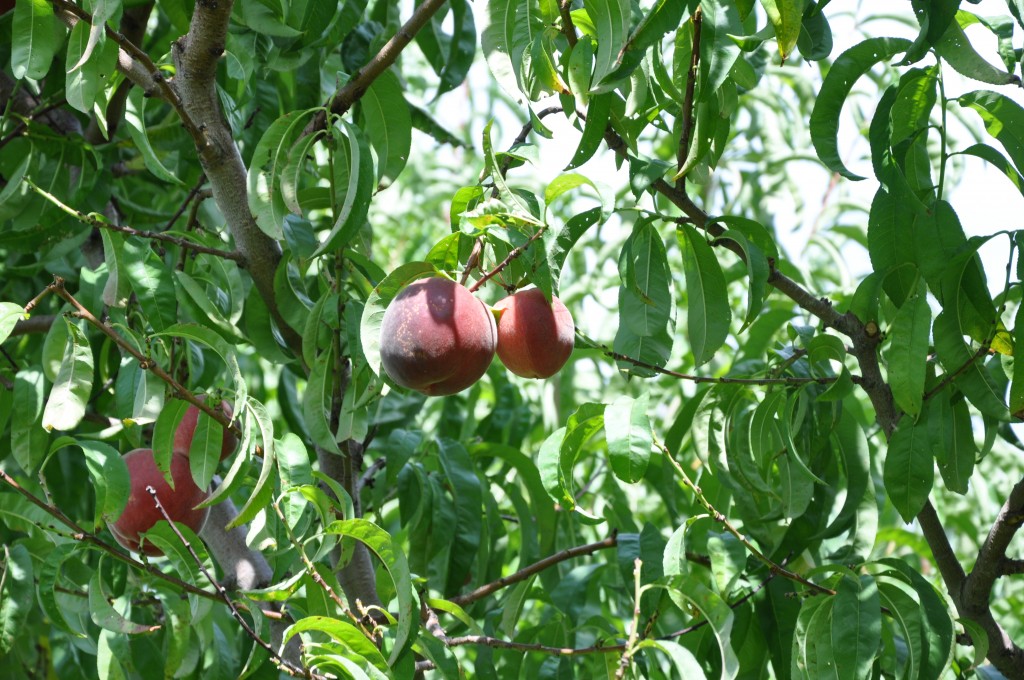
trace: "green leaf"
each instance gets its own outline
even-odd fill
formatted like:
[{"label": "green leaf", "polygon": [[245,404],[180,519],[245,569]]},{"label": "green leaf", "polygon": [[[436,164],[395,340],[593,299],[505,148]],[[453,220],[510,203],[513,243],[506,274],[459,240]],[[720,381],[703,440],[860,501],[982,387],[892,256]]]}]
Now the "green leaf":
[{"label": "green leaf", "polygon": [[23,307],[14,303],[6,302],[0,302],[0,343],[6,341],[15,327],[18,321],[27,317]]},{"label": "green leaf", "polygon": [[316,113],[317,109],[288,112],[277,119],[266,129],[255,148],[249,165],[247,181],[249,207],[260,229],[269,236],[278,240],[283,239],[283,223],[288,210],[281,193],[282,173],[288,162],[289,152],[309,118]]},{"label": "green leaf", "polygon": [[993,165],[1001,171],[1017,189],[1024,196],[1024,177],[1006,158],[1002,153],[992,147],[985,144],[979,143],[966,148],[959,152],[960,154],[971,155],[982,159]]},{"label": "green leaf", "polygon": [[685,224],[676,231],[682,253],[687,293],[686,305],[687,315],[687,334],[696,367],[707,363],[724,343],[728,335],[731,317],[725,278],[717,259],[707,241],[691,226]]},{"label": "green leaf", "polygon": [[1014,164],[1018,172],[1024,172],[1024,107],[1003,95],[988,91],[974,91],[961,96],[957,101],[963,106],[974,109],[982,119],[987,132],[999,141]]},{"label": "green leaf", "polygon": [[145,111],[147,99],[141,88],[135,87],[130,90],[125,110],[124,119],[135,146],[142,155],[146,168],[157,178],[173,185],[184,186],[183,182],[163,164],[152,146],[145,121]]},{"label": "green leaf", "polygon": [[191,473],[197,486],[202,489],[208,489],[219,464],[224,435],[223,425],[201,410],[198,415],[196,425],[188,452]]},{"label": "green leaf", "polygon": [[125,270],[140,304],[149,322],[155,331],[164,331],[177,320],[177,302],[172,271],[150,248],[149,244],[140,239],[130,238],[124,241]]},{"label": "green leaf", "polygon": [[970,479],[974,471],[977,448],[975,444],[973,426],[969,409],[965,400],[961,398],[951,399],[951,390],[946,389],[933,397],[926,412],[927,421],[933,437],[933,448],[941,476],[947,489],[963,495],[967,493]]},{"label": "green leaf", "polygon": [[735,617],[731,608],[722,598],[710,590],[695,575],[684,579],[675,587],[669,590],[670,596],[677,606],[686,611],[689,605],[697,609],[703,618],[707,620],[720,654],[721,665],[720,678],[727,680],[733,680],[739,675],[740,665],[733,648],[731,638]]},{"label": "green leaf", "polygon": [[[250,398],[246,400],[246,407],[255,420],[259,431],[263,450],[262,465],[259,476],[247,500],[235,518],[229,524],[227,528],[234,528],[252,520],[260,510],[264,509],[270,502],[274,489],[272,474],[276,466],[276,448],[274,438],[274,425],[269,413],[264,405],[254,399]],[[239,461],[245,459],[240,456]]]},{"label": "green leaf", "polygon": [[69,334],[59,371],[49,396],[43,413],[42,426],[48,432],[53,430],[66,431],[74,429],[85,415],[87,402],[92,391],[93,375],[93,356],[88,339],[76,324],[65,318]]},{"label": "green leaf", "polygon": [[908,417],[904,417],[890,439],[883,469],[883,478],[887,494],[889,498],[906,523],[910,523],[923,507],[928,498],[934,482],[934,462],[931,446],[929,429],[925,423],[915,423]]},{"label": "green leaf", "polygon": [[119,518],[129,499],[131,488],[130,479],[127,466],[119,452],[109,445],[102,442],[81,440],[74,443],[82,449],[96,498],[95,520],[97,524],[101,521],[112,523]]},{"label": "green leaf", "polygon": [[597,94],[590,98],[590,104],[587,110],[587,116],[583,129],[583,133],[576,151],[564,170],[569,170],[579,167],[592,158],[604,140],[604,135],[610,119],[612,104],[616,95],[612,92]]},{"label": "green leaf", "polygon": [[519,78],[523,56],[526,46],[533,42],[527,32],[522,30],[517,31],[517,25],[524,24],[528,26],[533,19],[530,15],[530,3],[519,0],[489,0],[486,4],[484,12],[484,23],[481,33],[481,45],[488,67],[497,82],[514,101],[522,101]]},{"label": "green leaf", "polygon": [[769,21],[774,28],[780,55],[784,63],[795,47],[799,37],[802,24],[803,8],[803,3],[796,0],[761,0],[761,4],[768,16]]},{"label": "green leaf", "polygon": [[584,403],[568,419],[566,426],[554,431],[541,446],[537,459],[537,466],[540,472],[542,482],[549,495],[566,510],[572,511],[577,505],[573,490],[572,471],[584,445],[603,426],[605,408],[604,404]]},{"label": "green leaf", "polygon": [[392,666],[405,651],[406,645],[411,642],[411,636],[418,618],[418,612],[416,612],[411,580],[406,557],[399,547],[383,529],[364,519],[348,519],[334,522],[324,529],[327,533],[355,539],[366,545],[381,561],[391,577],[394,583],[398,604],[398,621],[395,631],[395,637],[388,663]]},{"label": "green leaf", "polygon": [[390,673],[388,663],[372,641],[364,635],[360,629],[348,622],[323,616],[308,616],[297,621],[285,630],[281,644],[285,643],[298,633],[314,631],[326,634],[333,640],[345,647],[348,651],[369,662],[382,673]]},{"label": "green leaf", "polygon": [[601,207],[594,207],[577,214],[567,220],[561,230],[556,231],[550,228],[546,229],[542,237],[547,255],[548,268],[550,272],[554,290],[558,290],[561,271],[569,252],[587,231],[602,219],[603,213]]},{"label": "green leaf", "polygon": [[707,677],[701,665],[690,650],[670,640],[657,640],[648,638],[641,641],[634,648],[638,650],[647,649],[656,649],[666,654],[670,659],[680,678],[698,680]]},{"label": "green leaf", "polygon": [[174,441],[177,429],[190,405],[187,401],[180,399],[170,399],[162,410],[156,420],[153,428],[152,445],[155,462],[164,475],[169,478],[171,460],[173,455]]},{"label": "green leaf", "polygon": [[480,549],[483,527],[483,490],[471,458],[463,445],[457,441],[441,438],[437,442],[440,462],[449,483],[455,506],[456,521],[454,538],[451,544],[445,589],[446,593],[457,593],[469,575]]},{"label": "green leaf", "polygon": [[[990,64],[979,54],[959,24],[954,21],[949,26],[942,38],[935,44],[936,52],[955,70],[963,76],[982,82],[995,85],[1020,84],[1020,78],[1013,73],[1009,73]],[[953,8],[954,12],[960,1],[956,1]]]},{"label": "green leaf", "polygon": [[767,290],[767,283],[770,273],[768,261],[761,249],[747,238],[743,233],[737,230],[728,230],[720,236],[718,240],[728,240],[737,244],[743,253],[747,269],[749,280],[747,291],[748,306],[741,331],[747,328],[760,316]]},{"label": "green leaf", "polygon": [[[632,235],[628,238],[621,251],[619,263],[619,272],[622,283],[619,289],[619,324],[613,344],[614,351],[652,365],[662,367],[666,364],[671,353],[673,339],[672,298],[670,287],[671,278],[666,249],[660,235],[649,221],[641,221],[636,224]],[[620,361],[619,368],[629,373],[644,376],[655,375],[651,369]]]},{"label": "green leaf", "polygon": [[951,376],[955,385],[959,388],[982,414],[1004,421],[1009,415],[1000,390],[984,367],[983,358],[978,356],[964,341],[963,334],[955,317],[945,310],[934,319],[933,328],[935,350],[939,360],[947,376]]},{"label": "green leaf", "polygon": [[594,61],[594,69],[591,90],[600,88],[606,76],[614,70],[619,56],[624,47],[630,24],[630,3],[626,0],[592,0],[584,6],[596,29],[597,45]]},{"label": "green leaf", "polygon": [[[102,23],[98,24],[99,32],[92,30],[87,22],[82,21],[76,24],[70,34],[67,47],[67,75],[65,89],[68,102],[72,107],[86,114],[90,113],[99,96],[110,84],[115,74],[118,55],[118,45],[112,40],[107,40],[102,30]],[[98,42],[99,50],[92,50],[96,43],[92,39],[95,34],[104,37]]]},{"label": "green leaf", "polygon": [[33,565],[30,554],[22,543],[2,546],[2,558],[3,563],[0,567],[0,654],[7,655],[11,653],[19,636],[27,631],[24,627],[33,608],[35,588]]},{"label": "green leaf", "polygon": [[11,43],[11,73],[15,79],[29,78],[35,80],[41,80],[48,72],[53,58],[60,46],[57,29],[58,25],[52,4],[46,0],[18,0],[14,5],[14,15],[10,34],[18,37]]},{"label": "green leaf", "polygon": [[93,574],[89,584],[88,595],[90,617],[94,623],[104,629],[125,634],[138,634],[151,632],[152,626],[136,623],[126,618],[114,609],[110,601],[114,599],[108,593],[103,580],[101,570],[97,569]]},{"label": "green leaf", "polygon": [[877,583],[871,575],[863,574],[856,576],[844,574],[835,588],[837,592],[833,600],[831,634],[837,678],[854,680],[869,676],[881,643],[882,623]]},{"label": "green leaf", "polygon": [[332,347],[317,356],[310,366],[310,373],[306,388],[303,394],[303,408],[304,422],[315,444],[335,454],[341,454],[336,438],[331,430],[328,415],[331,404],[333,389],[334,352]]},{"label": "green leaf", "polygon": [[83,632],[71,628],[61,606],[57,602],[56,592],[61,580],[61,570],[63,565],[82,544],[77,542],[56,544],[46,557],[39,571],[37,592],[41,608],[54,626],[73,637],[86,638]]},{"label": "green leaf", "polygon": [[729,35],[739,35],[742,31],[738,10],[734,3],[728,0],[706,0],[701,3],[703,18],[701,26],[701,58],[699,66],[700,76],[698,83],[699,96],[697,101],[706,102],[712,98],[720,96],[720,90],[727,79],[741,51]]},{"label": "green leaf", "polygon": [[916,291],[907,298],[897,312],[887,332],[890,342],[886,352],[886,363],[890,386],[897,405],[907,414],[915,418],[921,412],[929,350],[929,334],[931,323],[931,310],[927,301],[927,288],[921,278],[916,287]]},{"label": "green leaf", "polygon": [[810,119],[810,129],[812,142],[819,159],[830,169],[851,180],[860,180],[864,178],[849,171],[840,158],[837,138],[839,127],[839,119],[843,104],[857,80],[879,62],[886,61],[909,47],[910,41],[898,38],[870,38],[849,49],[839,56],[829,70],[817,95]]},{"label": "green leaf", "polygon": [[627,483],[637,483],[642,479],[647,469],[653,443],[651,425],[648,415],[648,394],[644,393],[636,399],[623,394],[605,408],[604,421],[612,470],[618,478]]},{"label": "green leaf", "polygon": [[174,274],[177,287],[184,295],[179,296],[179,302],[191,305],[186,307],[201,324],[213,329],[225,338],[229,342],[238,342],[244,337],[241,331],[226,319],[219,309],[210,298],[209,290],[183,271],[175,270]]},{"label": "green leaf", "polygon": [[405,166],[410,153],[412,122],[401,86],[396,75],[390,71],[386,71],[375,79],[360,100],[360,123],[378,157],[377,182],[385,187],[393,183]]},{"label": "green leaf", "polygon": [[329,251],[345,247],[353,240],[365,223],[367,213],[376,183],[371,153],[364,136],[360,130],[344,119],[340,119],[338,123],[345,133],[339,137],[334,159],[335,178],[334,185],[336,192],[344,186],[344,201],[334,216],[335,220],[331,231],[313,254],[313,258]]},{"label": "green leaf", "polygon": [[18,464],[25,472],[32,473],[44,458],[47,440],[46,431],[38,425],[44,408],[44,399],[45,377],[42,371],[33,369],[22,369],[15,374],[11,418],[11,449],[14,457]]}]

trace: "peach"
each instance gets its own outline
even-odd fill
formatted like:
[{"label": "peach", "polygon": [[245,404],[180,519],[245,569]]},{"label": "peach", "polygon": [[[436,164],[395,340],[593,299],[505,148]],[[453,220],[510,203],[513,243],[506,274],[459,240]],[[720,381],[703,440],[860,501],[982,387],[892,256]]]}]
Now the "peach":
[{"label": "peach", "polygon": [[[199,488],[193,480],[188,458],[179,452],[172,454],[171,475],[174,485],[173,490],[156,464],[152,449],[142,448],[130,451],[123,457],[128,469],[130,480],[130,495],[126,507],[118,519],[109,525],[112,534],[121,545],[134,552],[140,552],[140,535],[153,527],[163,516],[157,508],[151,494],[146,490],[147,486],[153,486],[162,505],[173,521],[182,523],[198,533],[207,518],[207,509],[195,509],[196,505],[204,501],[208,496],[207,492]],[[161,551],[152,544],[147,542],[141,546],[141,552],[155,556],[162,555]]]},{"label": "peach", "polygon": [[[191,404],[186,411],[175,433],[173,444],[173,449],[188,455],[198,422],[200,410]],[[223,433],[220,460],[226,459],[234,450],[237,445],[237,438],[225,427]],[[230,419],[233,415],[233,411],[228,401],[222,401],[220,408]],[[199,400],[205,401],[205,395],[198,395]]]},{"label": "peach", "polygon": [[493,358],[497,342],[497,332],[494,317],[488,307],[463,286],[451,280],[440,278],[428,278],[413,282],[394,298],[385,313],[381,328],[381,359],[384,369],[395,383],[431,396],[450,395],[463,390],[475,383],[486,371]]},{"label": "peach", "polygon": [[558,372],[569,358],[574,346],[574,322],[569,310],[556,296],[549,303],[541,290],[534,288],[520,291],[499,301],[494,308],[502,311],[498,324],[498,337],[497,354],[508,370],[517,375],[528,378],[547,378]]}]

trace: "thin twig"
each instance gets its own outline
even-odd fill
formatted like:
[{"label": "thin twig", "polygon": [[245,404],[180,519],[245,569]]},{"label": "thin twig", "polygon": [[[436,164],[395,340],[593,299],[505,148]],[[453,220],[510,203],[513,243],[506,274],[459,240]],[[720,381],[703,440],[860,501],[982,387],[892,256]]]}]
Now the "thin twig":
[{"label": "thin twig", "polygon": [[217,582],[202,561],[191,544],[184,536],[160,501],[156,489],[148,484],[145,489],[151,496],[157,509],[170,526],[173,532],[190,554],[202,573],[214,587],[222,600],[228,607],[233,617],[250,637],[270,654],[274,663],[289,675],[296,677],[315,677],[310,671],[296,667],[279,655],[272,645],[263,640],[242,616],[224,586]]},{"label": "thin twig", "polygon": [[356,626],[360,628],[368,639],[373,639],[372,634],[366,630],[361,619],[353,613],[347,605],[328,583],[324,579],[315,566],[309,559],[301,545],[298,541],[279,506],[279,500],[274,500],[273,506],[285,530],[290,542],[300,557],[310,578],[327,593],[328,597],[338,606],[340,611],[350,618]]},{"label": "thin twig", "polygon": [[592,345],[597,348],[610,358],[621,361],[668,376],[697,383],[737,384],[754,385],[797,385],[813,383],[820,384],[829,384],[839,379],[835,377],[808,378],[800,377],[774,378],[741,378],[702,376],[683,373],[664,368],[617,352],[578,333],[585,343]]},{"label": "thin twig", "polygon": [[[415,9],[409,19],[364,67],[358,71],[350,81],[332,97],[328,107],[331,113],[340,116],[349,110],[363,95],[374,81],[395,62],[398,57],[419,31],[447,1],[445,0],[426,0]],[[328,117],[326,111],[320,111],[302,132],[304,136],[326,129]]]},{"label": "thin twig", "polygon": [[[241,439],[243,436],[239,426],[217,407],[209,405],[204,399],[200,399],[177,381],[153,360],[145,356],[111,328],[96,317],[65,289],[63,278],[56,276],[53,281],[47,288],[73,306],[76,316],[85,320],[112,340],[122,349],[138,361],[141,369],[150,371],[170,386],[175,396],[188,402],[208,415]],[[260,447],[255,447],[259,450],[257,455],[262,455]]]},{"label": "thin twig", "polygon": [[234,261],[244,268],[246,264],[245,258],[241,253],[208,247],[200,244],[194,243],[184,238],[173,236],[165,233],[139,230],[129,226],[115,224],[94,213],[87,214],[69,206],[56,197],[36,185],[29,179],[22,180],[34,191],[48,200],[65,213],[83,223],[93,227],[119,232],[138,237],[171,243],[180,247]]},{"label": "thin twig", "polygon": [[661,450],[665,457],[681,476],[684,485],[693,492],[697,500],[711,516],[715,520],[724,526],[727,531],[740,541],[751,554],[765,565],[773,572],[802,585],[817,594],[836,595],[835,590],[817,584],[773,561],[763,553],[747,538],[737,530],[727,517],[716,509],[704,495],[702,491],[690,478],[683,467],[678,463],[664,444],[656,440],[653,444]]},{"label": "thin twig", "polygon": [[193,199],[199,195],[203,185],[207,180],[205,173],[201,173],[200,178],[194,186],[176,211],[168,221],[163,230],[168,231],[172,229],[175,223],[178,219],[188,208]]},{"label": "thin twig", "polygon": [[547,227],[541,226],[537,231],[533,233],[525,243],[515,248],[499,263],[491,270],[487,272],[471,286],[469,288],[470,292],[475,292],[485,283],[505,269],[510,263],[519,257],[528,249],[531,244],[542,236]]},{"label": "thin twig", "polygon": [[[691,143],[694,117],[693,105],[695,86],[699,68],[702,19],[702,10],[699,5],[693,13],[693,37],[690,61],[682,107],[682,127],[677,155],[677,164],[680,170],[684,165],[688,156]],[[685,176],[680,176],[676,183],[677,188],[685,192]]]},{"label": "thin twig", "polygon": [[216,593],[209,592],[175,577],[164,573],[152,566],[141,562],[104,541],[94,534],[86,530],[68,517],[55,506],[47,503],[23,487],[7,473],[0,468],[0,479],[8,486],[62,524],[70,529],[75,540],[91,544],[117,559],[135,568],[143,571],[180,589],[197,596],[216,601],[220,599]]},{"label": "thin twig", "polygon": [[474,602],[510,585],[523,581],[540,572],[557,564],[573,558],[589,555],[601,550],[617,547],[617,536],[614,534],[604,540],[564,550],[527,566],[514,573],[487,584],[481,586],[469,593],[451,598],[450,601],[461,606]]}]

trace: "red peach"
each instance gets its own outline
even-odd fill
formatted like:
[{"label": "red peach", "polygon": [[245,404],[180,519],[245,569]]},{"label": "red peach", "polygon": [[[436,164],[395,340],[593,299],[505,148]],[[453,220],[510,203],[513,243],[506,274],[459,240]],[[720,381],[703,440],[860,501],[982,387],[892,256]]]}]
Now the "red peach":
[{"label": "red peach", "polygon": [[547,378],[559,371],[569,358],[574,346],[574,324],[571,314],[562,302],[555,296],[549,303],[541,290],[535,288],[517,292],[495,304],[495,310],[503,310],[498,322],[498,337],[497,354],[508,370],[517,375],[528,378]]},{"label": "red peach", "polygon": [[[172,455],[171,476],[175,486],[173,490],[156,464],[152,449],[142,448],[130,451],[123,457],[128,469],[130,480],[130,495],[126,507],[118,519],[109,525],[111,532],[120,544],[131,551],[140,552],[140,534],[149,530],[160,520],[164,518],[156,506],[152,496],[146,489],[148,485],[153,487],[162,505],[171,519],[187,526],[196,533],[201,529],[207,517],[207,509],[195,509],[196,505],[207,499],[208,493],[197,486],[193,479],[188,458],[177,452]],[[159,556],[163,553],[151,543],[147,542],[141,546],[141,551],[149,555]]]},{"label": "red peach", "polygon": [[493,358],[497,341],[496,323],[490,309],[462,285],[444,278],[428,278],[413,282],[396,297],[387,308],[381,327],[381,360],[385,371],[397,384],[433,396],[454,394],[472,385],[485,373]]},{"label": "red peach", "polygon": [[[188,455],[198,422],[200,411],[196,406],[190,404],[176,430],[173,443],[173,449]],[[236,448],[238,441],[234,434],[225,427],[223,433],[220,460],[225,460]],[[221,401],[220,408],[230,419],[233,415],[233,410],[227,401]],[[199,395],[198,399],[205,401],[206,395]]]}]

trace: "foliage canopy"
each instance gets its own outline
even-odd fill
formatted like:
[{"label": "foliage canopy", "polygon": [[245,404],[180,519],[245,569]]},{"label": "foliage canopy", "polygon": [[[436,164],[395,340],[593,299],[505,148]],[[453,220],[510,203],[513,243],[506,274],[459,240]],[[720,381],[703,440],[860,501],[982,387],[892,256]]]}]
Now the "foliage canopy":
[{"label": "foliage canopy", "polygon": [[[158,677],[543,678],[1024,677],[1020,529],[1024,521],[1024,448],[1012,424],[1024,416],[1021,233],[1012,215],[970,237],[957,216],[981,209],[954,191],[963,174],[987,166],[1006,197],[1024,193],[1024,110],[1019,103],[1023,3],[915,0],[898,11],[819,0],[368,0],[320,1],[21,0],[0,6],[0,127],[0,677]],[[381,322],[387,305],[408,283],[435,274],[465,281],[487,304],[528,285],[561,297],[578,328],[570,362],[549,381],[520,380],[494,361],[484,378],[461,394],[433,399],[395,386],[381,369]],[[123,452],[150,445],[165,470],[189,402],[202,409],[189,452],[195,483],[212,489],[210,519],[199,534],[161,522],[147,536],[166,557],[128,555],[109,534],[130,493]],[[236,453],[220,462],[225,428],[239,437]],[[779,227],[811,224],[799,245]],[[808,190],[822,177],[823,202]],[[234,421],[213,405],[231,403]]]}]

